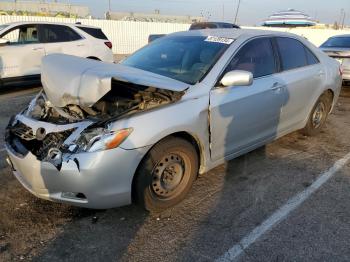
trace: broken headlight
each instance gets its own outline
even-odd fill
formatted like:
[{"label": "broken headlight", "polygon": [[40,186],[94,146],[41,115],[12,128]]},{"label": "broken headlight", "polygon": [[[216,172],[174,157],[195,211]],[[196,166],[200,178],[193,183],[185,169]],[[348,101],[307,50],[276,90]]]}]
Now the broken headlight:
[{"label": "broken headlight", "polygon": [[117,131],[113,131],[107,130],[103,128],[98,128],[85,131],[77,141],[76,144],[80,150],[87,152],[93,152],[113,149],[117,147],[124,142],[131,133],[132,133],[133,129],[131,128],[122,129]]}]

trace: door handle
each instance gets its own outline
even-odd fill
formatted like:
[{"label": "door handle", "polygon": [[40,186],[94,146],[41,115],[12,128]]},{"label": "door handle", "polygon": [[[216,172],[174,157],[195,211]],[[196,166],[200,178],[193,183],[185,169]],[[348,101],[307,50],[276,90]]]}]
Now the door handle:
[{"label": "door handle", "polygon": [[271,90],[276,91],[282,90],[281,89],[285,86],[279,83],[280,82],[276,82],[272,85]]},{"label": "door handle", "polygon": [[35,47],[31,49],[35,51],[42,50],[44,49],[42,47]]},{"label": "door handle", "polygon": [[86,45],[83,44],[78,44],[77,47],[82,47]]}]

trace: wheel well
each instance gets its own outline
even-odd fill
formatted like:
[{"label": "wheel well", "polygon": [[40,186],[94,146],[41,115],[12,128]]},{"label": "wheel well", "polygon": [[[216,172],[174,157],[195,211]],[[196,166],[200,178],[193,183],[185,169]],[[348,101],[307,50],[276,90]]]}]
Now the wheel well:
[{"label": "wheel well", "polygon": [[331,103],[330,107],[330,111],[332,110],[333,106],[334,97],[334,93],[333,90],[329,89],[325,91],[322,95],[325,95],[330,98]]},{"label": "wheel well", "polygon": [[[201,169],[205,162],[204,153],[204,149],[199,140],[189,133],[184,131],[182,132],[177,132],[169,135],[163,138],[156,143],[154,144],[158,144],[161,141],[170,137],[174,137],[181,138],[191,143],[194,147],[196,151],[198,156],[199,165],[199,172]],[[133,203],[135,200],[135,178],[138,171],[144,158],[149,152],[152,148],[151,147],[140,162],[137,168],[132,181],[132,189],[131,193]]]},{"label": "wheel well", "polygon": [[86,58],[89,59],[94,60],[101,61],[99,58],[93,56],[90,56]]}]

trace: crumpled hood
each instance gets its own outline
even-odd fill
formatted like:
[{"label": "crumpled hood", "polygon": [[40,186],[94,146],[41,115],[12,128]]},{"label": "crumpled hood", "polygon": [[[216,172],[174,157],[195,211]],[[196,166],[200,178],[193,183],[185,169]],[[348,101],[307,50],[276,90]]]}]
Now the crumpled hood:
[{"label": "crumpled hood", "polygon": [[61,107],[71,104],[90,107],[98,101],[111,90],[112,79],[125,82],[162,89],[164,89],[181,92],[187,89],[189,85],[180,81],[149,72],[119,64],[105,63],[98,61],[60,54],[54,54],[43,57],[42,64],[42,71],[41,78],[44,90],[49,100],[54,106]]}]

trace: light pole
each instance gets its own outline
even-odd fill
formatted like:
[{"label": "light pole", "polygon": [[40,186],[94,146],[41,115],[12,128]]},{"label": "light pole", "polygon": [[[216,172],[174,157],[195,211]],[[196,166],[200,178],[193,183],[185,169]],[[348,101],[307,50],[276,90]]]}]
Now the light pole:
[{"label": "light pole", "polygon": [[238,0],[238,3],[235,16],[234,23],[235,25],[237,22],[237,20],[240,6],[241,2],[241,0]]}]

